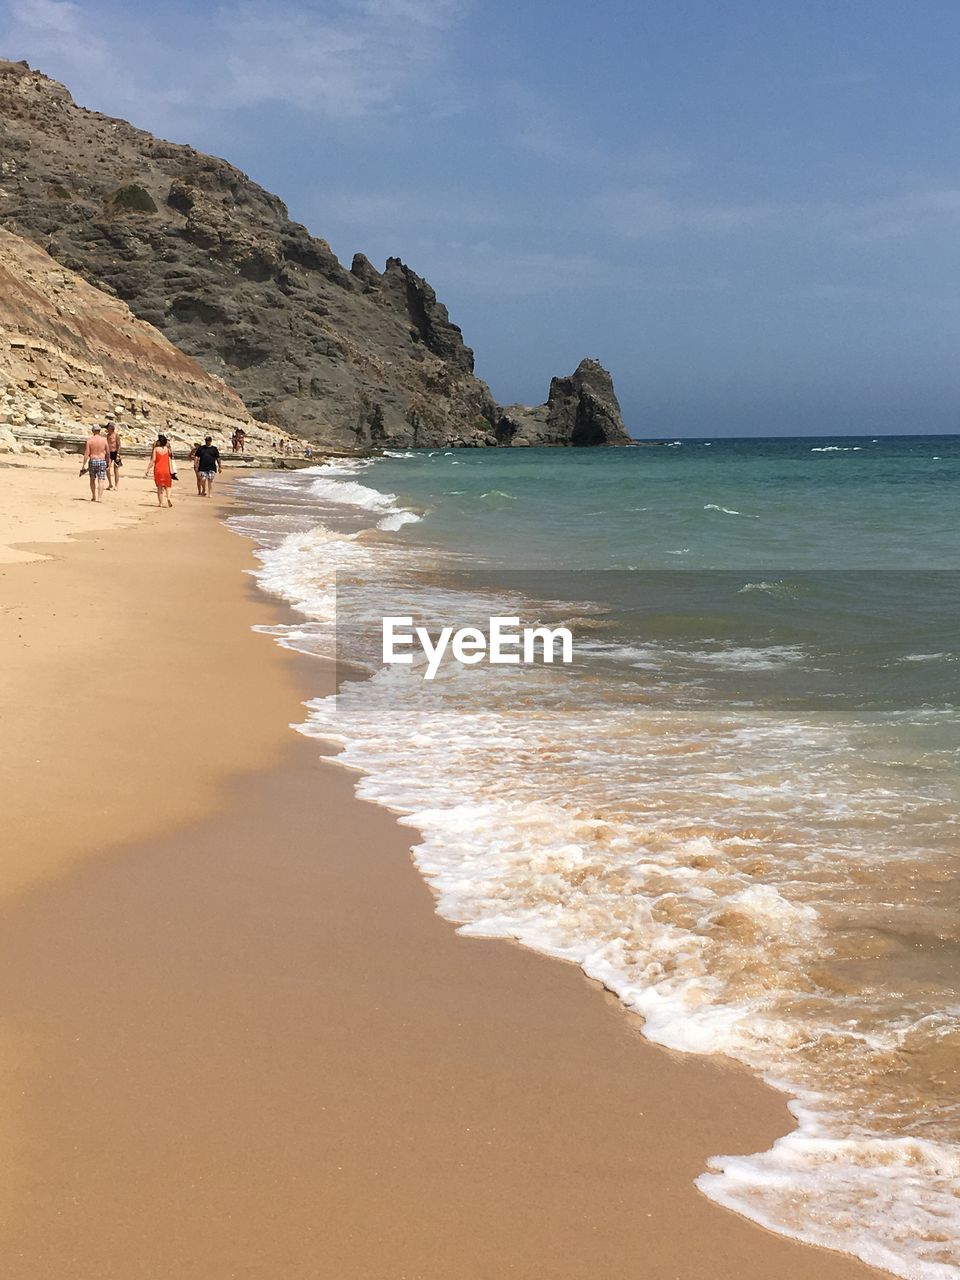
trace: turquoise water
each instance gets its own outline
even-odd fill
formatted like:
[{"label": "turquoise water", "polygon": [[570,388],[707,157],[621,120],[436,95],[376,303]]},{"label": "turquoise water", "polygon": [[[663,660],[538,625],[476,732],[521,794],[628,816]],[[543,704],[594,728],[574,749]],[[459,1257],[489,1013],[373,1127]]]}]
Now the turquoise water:
[{"label": "turquoise water", "polygon": [[404,532],[408,540],[441,543],[496,564],[566,568],[676,568],[680,557],[684,567],[960,568],[960,436],[773,441],[753,440],[686,441],[673,446],[614,450],[563,450],[422,452],[377,463],[376,486],[398,493],[401,504],[430,511],[427,524]]},{"label": "turquoise water", "polygon": [[[431,451],[253,479],[244,486],[252,510],[234,524],[260,542],[261,584],[296,607],[300,621],[274,629],[279,641],[309,653],[342,654],[366,673],[347,672],[337,697],[312,701],[303,732],[338,743],[363,795],[393,809],[417,830],[416,862],[436,894],[438,910],[467,934],[508,937],[577,963],[643,1017],[646,1036],[679,1051],[732,1056],[790,1095],[799,1127],[768,1151],[737,1158],[717,1154],[697,1182],[707,1196],[780,1232],[853,1253],[900,1276],[939,1280],[960,1275],[960,544],[957,528],[960,438],[681,442],[671,447],[600,451]],[[412,614],[429,625],[479,623],[496,612],[571,626],[576,650],[571,667],[446,667],[428,684],[419,669],[381,665],[378,624],[383,613]]]}]

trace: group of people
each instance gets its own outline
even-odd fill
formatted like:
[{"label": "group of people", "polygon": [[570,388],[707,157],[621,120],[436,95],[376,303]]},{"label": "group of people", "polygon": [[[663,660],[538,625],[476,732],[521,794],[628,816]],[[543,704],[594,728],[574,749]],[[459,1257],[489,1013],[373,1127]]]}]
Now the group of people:
[{"label": "group of people", "polygon": [[234,453],[245,451],[245,446],[246,434],[244,430],[238,427],[234,430],[231,441],[232,447]]},{"label": "group of people", "polygon": [[106,414],[105,424],[95,424],[86,442],[80,475],[89,474],[91,501],[102,501],[105,481],[109,490],[119,489],[122,446],[117,416],[123,412],[122,406],[118,406],[115,412]]},{"label": "group of people", "polygon": [[[88,474],[92,501],[101,502],[105,485],[108,490],[119,489],[122,445],[118,417],[124,411],[121,405],[114,412],[106,414],[105,424],[94,424],[85,445],[81,475]],[[173,482],[178,479],[174,455],[168,436],[160,432],[152,449],[145,476],[152,476],[159,506],[172,507],[171,492]],[[222,470],[221,455],[211,436],[207,436],[203,444],[195,443],[188,456],[195,470],[198,496],[211,497],[214,480]]]}]

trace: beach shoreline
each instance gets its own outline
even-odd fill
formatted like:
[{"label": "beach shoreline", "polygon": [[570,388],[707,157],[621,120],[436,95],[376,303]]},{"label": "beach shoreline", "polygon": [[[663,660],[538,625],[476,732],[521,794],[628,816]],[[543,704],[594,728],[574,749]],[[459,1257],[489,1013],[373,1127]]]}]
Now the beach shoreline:
[{"label": "beach shoreline", "polygon": [[[288,728],[332,673],[250,629],[276,621],[285,608],[254,587],[252,546],[221,523],[231,501],[194,502],[187,479],[173,512],[153,510],[150,486],[131,477],[119,496],[136,518],[110,528],[71,529],[58,544],[33,520],[28,553],[49,558],[0,565],[3,729],[0,757],[12,850],[0,875],[0,1138],[6,1149],[0,1199],[0,1261],[11,1280],[126,1277],[452,1277],[777,1276],[847,1280],[881,1274],[849,1258],[790,1242],[708,1202],[692,1185],[708,1155],[761,1150],[792,1126],[784,1099],[730,1063],[675,1055],[644,1042],[620,1005],[574,968],[500,941],[461,937],[439,916],[408,852],[415,835],[384,810],[355,798],[354,777]],[[82,492],[70,459],[42,487],[51,508]]]}]

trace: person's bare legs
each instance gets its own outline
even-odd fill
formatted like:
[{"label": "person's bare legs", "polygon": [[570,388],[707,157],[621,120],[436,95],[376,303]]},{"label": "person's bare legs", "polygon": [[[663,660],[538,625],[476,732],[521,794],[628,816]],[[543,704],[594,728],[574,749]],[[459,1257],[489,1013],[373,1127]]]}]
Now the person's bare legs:
[{"label": "person's bare legs", "polygon": [[101,502],[104,490],[105,473],[101,473],[97,478],[97,496],[96,501]]},{"label": "person's bare legs", "polygon": [[92,468],[90,468],[88,473],[91,493],[91,501],[96,501],[96,477]]},{"label": "person's bare legs", "polygon": [[158,507],[162,508],[164,504],[163,499],[164,491],[159,485],[156,489],[158,503]]},{"label": "person's bare legs", "polygon": [[119,463],[114,463],[112,468],[113,474],[113,488],[117,489],[119,488],[120,472]]}]

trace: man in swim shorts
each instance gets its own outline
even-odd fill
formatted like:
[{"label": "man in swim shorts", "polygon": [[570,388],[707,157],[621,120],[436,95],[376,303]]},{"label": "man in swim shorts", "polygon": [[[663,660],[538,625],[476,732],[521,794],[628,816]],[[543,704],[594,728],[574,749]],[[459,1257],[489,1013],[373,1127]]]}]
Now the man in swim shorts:
[{"label": "man in swim shorts", "polygon": [[106,417],[106,441],[109,453],[109,459],[107,475],[107,483],[108,489],[119,488],[119,470],[122,464],[120,456],[121,452],[121,439],[118,428],[118,423],[114,414],[108,413]]},{"label": "man in swim shorts", "polygon": [[86,441],[80,475],[88,471],[91,493],[91,501],[101,501],[109,463],[109,450],[107,441],[101,433],[101,424],[95,424],[92,428],[92,432]]},{"label": "man in swim shorts", "polygon": [[213,481],[222,470],[219,448],[213,445],[211,436],[205,436],[205,443],[196,449],[197,475],[201,485],[201,496],[211,496]]}]

